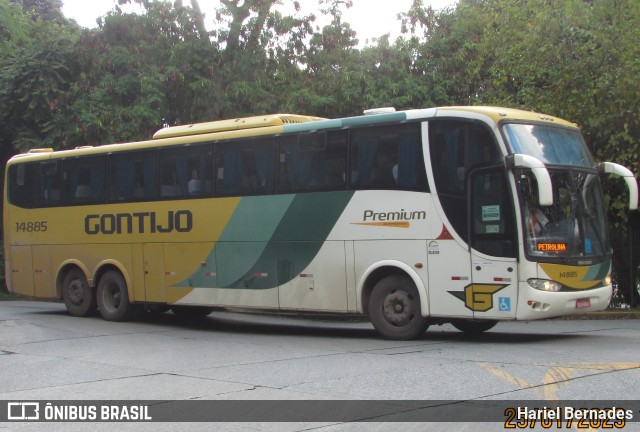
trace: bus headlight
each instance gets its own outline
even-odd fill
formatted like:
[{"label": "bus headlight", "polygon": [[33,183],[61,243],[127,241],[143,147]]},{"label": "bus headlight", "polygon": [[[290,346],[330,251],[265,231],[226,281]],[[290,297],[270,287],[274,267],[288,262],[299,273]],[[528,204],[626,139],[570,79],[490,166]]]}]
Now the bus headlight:
[{"label": "bus headlight", "polygon": [[557,282],[551,280],[539,279],[528,279],[527,281],[530,286],[538,290],[550,292],[556,292],[561,291],[563,285]]}]

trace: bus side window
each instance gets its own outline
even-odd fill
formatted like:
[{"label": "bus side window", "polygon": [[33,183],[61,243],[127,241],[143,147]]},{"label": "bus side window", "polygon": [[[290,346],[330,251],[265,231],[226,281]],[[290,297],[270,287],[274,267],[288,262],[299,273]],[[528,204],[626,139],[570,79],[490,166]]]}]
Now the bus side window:
[{"label": "bus side window", "polygon": [[216,196],[256,195],[275,194],[275,161],[276,155],[274,139],[267,139],[254,139],[240,142],[236,141],[226,142],[217,144],[216,183]]},{"label": "bus side window", "polygon": [[338,190],[344,189],[346,180],[345,175],[347,156],[347,133],[342,131],[325,132],[286,136],[279,138],[279,172],[278,189],[279,193]]},{"label": "bus side window", "polygon": [[29,163],[31,164],[20,164],[11,166],[8,177],[8,183],[9,202],[14,205],[24,208],[32,208],[36,207],[35,190],[35,181],[38,164]]},{"label": "bus side window", "polygon": [[478,167],[495,165],[500,159],[497,144],[488,128],[480,124],[463,120],[444,120],[430,120],[429,127],[429,142],[433,174],[440,201],[445,212],[453,227],[464,240],[468,240],[467,213],[467,177],[471,170]]},{"label": "bus side window", "polygon": [[106,158],[99,158],[86,157],[82,158],[67,159],[63,160],[63,205],[86,204],[93,204],[104,203],[106,194]]},{"label": "bus side window", "polygon": [[114,202],[139,201],[154,200],[157,195],[156,191],[157,177],[157,150],[150,151],[123,153],[115,155],[111,155],[109,169],[109,201]]},{"label": "bus side window", "polygon": [[350,189],[386,189],[428,191],[425,168],[420,135],[420,127],[418,123],[395,126],[380,126],[361,129],[355,129],[351,132],[350,145]]},{"label": "bus side window", "polygon": [[213,153],[211,144],[202,146],[187,146],[174,149],[160,150],[160,171],[159,175],[160,181],[160,198],[164,199],[207,196],[211,196],[213,187],[212,169],[213,163]]},{"label": "bus side window", "polygon": [[58,161],[48,161],[46,162],[41,162],[39,166],[40,170],[38,178],[38,188],[37,207],[43,207],[56,206],[60,204],[61,195],[60,188],[60,173]]},{"label": "bus side window", "polygon": [[344,190],[346,186],[346,180],[348,140],[348,135],[347,131],[334,131],[327,133],[325,156],[325,175],[324,184],[327,190]]}]

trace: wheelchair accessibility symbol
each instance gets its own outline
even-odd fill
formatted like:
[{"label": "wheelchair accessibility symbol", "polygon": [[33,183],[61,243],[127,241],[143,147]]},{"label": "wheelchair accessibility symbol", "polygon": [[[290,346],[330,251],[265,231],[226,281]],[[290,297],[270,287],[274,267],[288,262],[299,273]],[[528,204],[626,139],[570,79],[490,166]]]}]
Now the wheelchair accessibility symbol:
[{"label": "wheelchair accessibility symbol", "polygon": [[499,311],[504,312],[510,312],[511,310],[510,298],[508,297],[499,297],[498,299]]}]

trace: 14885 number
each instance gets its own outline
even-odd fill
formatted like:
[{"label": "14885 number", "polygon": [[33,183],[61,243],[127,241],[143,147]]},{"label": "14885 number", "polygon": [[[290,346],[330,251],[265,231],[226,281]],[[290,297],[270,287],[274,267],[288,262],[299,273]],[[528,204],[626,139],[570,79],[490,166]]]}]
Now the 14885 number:
[{"label": "14885 number", "polygon": [[37,221],[35,222],[16,222],[16,232],[43,232],[47,231],[47,221]]}]

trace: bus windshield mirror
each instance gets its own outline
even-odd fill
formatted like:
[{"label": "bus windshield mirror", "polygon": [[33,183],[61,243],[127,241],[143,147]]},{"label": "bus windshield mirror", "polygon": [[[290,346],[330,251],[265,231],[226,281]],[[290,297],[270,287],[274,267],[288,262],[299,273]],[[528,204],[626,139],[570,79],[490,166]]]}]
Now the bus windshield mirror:
[{"label": "bus windshield mirror", "polygon": [[509,166],[521,168],[529,168],[534,176],[538,185],[538,204],[541,206],[549,206],[553,204],[553,192],[551,179],[548,171],[543,163],[538,159],[532,156],[521,154],[515,154],[507,156],[506,160]]},{"label": "bus windshield mirror", "polygon": [[604,162],[599,165],[601,172],[612,174],[622,177],[626,182],[629,192],[629,210],[637,210],[638,206],[638,186],[635,177],[631,171],[625,167],[615,163],[608,162]]}]

